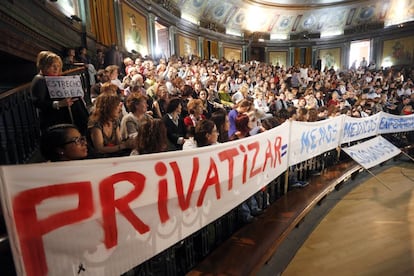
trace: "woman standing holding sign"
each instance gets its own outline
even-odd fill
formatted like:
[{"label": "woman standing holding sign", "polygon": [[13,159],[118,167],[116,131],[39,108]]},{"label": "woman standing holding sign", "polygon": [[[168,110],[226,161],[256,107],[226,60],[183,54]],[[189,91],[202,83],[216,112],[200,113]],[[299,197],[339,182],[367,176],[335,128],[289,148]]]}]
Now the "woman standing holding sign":
[{"label": "woman standing holding sign", "polygon": [[62,72],[62,59],[56,54],[49,51],[41,51],[37,57],[37,66],[39,73],[33,78],[31,88],[33,103],[39,111],[40,123],[41,130],[43,132],[49,127],[56,124],[67,123],[74,124],[78,127],[81,134],[85,135],[87,128],[88,112],[81,97],[61,98],[52,98],[47,85],[45,76],[60,76]]}]

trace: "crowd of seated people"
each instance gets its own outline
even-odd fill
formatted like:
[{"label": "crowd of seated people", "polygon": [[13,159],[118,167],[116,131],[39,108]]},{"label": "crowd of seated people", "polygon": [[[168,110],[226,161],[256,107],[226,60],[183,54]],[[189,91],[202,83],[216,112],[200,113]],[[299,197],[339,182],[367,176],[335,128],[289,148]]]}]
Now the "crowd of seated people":
[{"label": "crowd of seated people", "polygon": [[[203,60],[193,56],[192,60],[173,56],[158,62],[149,58],[125,59],[125,77],[119,77],[121,67],[111,64],[105,69],[98,70],[96,82],[92,87],[93,106],[87,109],[81,106],[86,103],[80,98],[50,99],[44,79],[44,75],[60,75],[62,70],[62,59],[52,52],[41,52],[38,58],[39,74],[33,79],[32,92],[35,106],[40,110],[42,134],[47,135],[47,129],[56,124],[74,124],[85,140],[77,134],[60,140],[52,152],[62,153],[66,147],[84,145],[88,140],[88,153],[73,159],[107,157],[145,154],[166,151],[174,151],[191,148],[201,147],[243,138],[276,126],[287,120],[315,122],[343,114],[354,117],[366,117],[382,111],[398,115],[407,115],[413,113],[414,95],[414,69],[408,67],[374,68],[362,67],[337,70],[326,68],[321,71],[310,66],[301,65],[286,67],[257,62],[240,62],[223,60]],[[45,154],[45,158],[55,161],[71,159],[66,156]],[[72,115],[67,114],[72,107]]]}]

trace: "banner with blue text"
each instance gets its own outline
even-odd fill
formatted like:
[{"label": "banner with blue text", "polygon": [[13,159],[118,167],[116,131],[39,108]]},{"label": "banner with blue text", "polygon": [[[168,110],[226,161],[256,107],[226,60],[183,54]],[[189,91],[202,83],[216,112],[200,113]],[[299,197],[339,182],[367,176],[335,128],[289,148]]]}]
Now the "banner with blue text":
[{"label": "banner with blue text", "polygon": [[364,168],[368,169],[388,160],[399,154],[402,151],[387,140],[381,136],[376,137],[362,143],[357,144],[353,146],[341,149],[344,151],[354,160]]},{"label": "banner with blue text", "polygon": [[289,153],[289,165],[294,165],[309,159],[313,157],[340,146],[340,136],[341,134],[344,116],[339,116],[333,118],[321,121],[309,123],[307,122],[291,121],[291,131]]}]

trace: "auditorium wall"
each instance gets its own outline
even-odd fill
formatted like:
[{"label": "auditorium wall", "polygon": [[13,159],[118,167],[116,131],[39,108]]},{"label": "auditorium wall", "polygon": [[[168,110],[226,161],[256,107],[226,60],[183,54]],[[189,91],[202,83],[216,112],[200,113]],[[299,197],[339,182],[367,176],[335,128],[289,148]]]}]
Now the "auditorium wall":
[{"label": "auditorium wall", "polygon": [[407,37],[403,37],[396,39],[385,40],[383,44],[382,62],[397,65],[403,65],[408,63],[410,64],[414,64],[414,36],[409,36]]},{"label": "auditorium wall", "polygon": [[[335,60],[339,60],[339,66],[348,66],[349,45],[351,41],[370,39],[373,46],[372,54],[377,64],[381,64],[384,59],[391,59],[395,64],[414,63],[414,24],[410,23],[404,24],[404,28],[394,27],[367,33],[356,33],[333,38],[326,38],[290,41],[248,41],[241,37],[232,36],[221,33],[187,22],[153,3],[149,6],[147,1],[132,1],[122,0],[114,2],[115,25],[116,35],[115,43],[126,56],[133,49],[138,52],[154,54],[156,39],[156,30],[154,26],[157,22],[167,27],[165,38],[167,37],[170,55],[199,55],[203,58],[210,58],[213,54],[215,58],[240,56],[240,60],[247,60],[254,59],[266,62],[273,62],[278,60],[288,66],[296,64],[294,48],[306,48],[309,53],[304,61],[309,62],[309,56],[313,65],[319,53],[335,50],[333,54]],[[19,1],[7,0],[0,5],[0,34],[3,40],[0,46],[0,61],[4,64],[11,64],[10,69],[5,76],[0,76],[0,82],[5,83],[9,81],[14,85],[30,81],[36,70],[34,65],[37,53],[42,50],[51,50],[63,55],[66,48],[70,47],[87,46],[90,55],[94,54],[97,48],[107,49],[111,45],[104,45],[97,39],[97,35],[92,30],[90,17],[92,13],[90,4],[98,1],[77,1],[78,5],[77,12],[73,17],[56,8],[56,2],[48,1]],[[97,15],[102,17],[106,14]]]}]

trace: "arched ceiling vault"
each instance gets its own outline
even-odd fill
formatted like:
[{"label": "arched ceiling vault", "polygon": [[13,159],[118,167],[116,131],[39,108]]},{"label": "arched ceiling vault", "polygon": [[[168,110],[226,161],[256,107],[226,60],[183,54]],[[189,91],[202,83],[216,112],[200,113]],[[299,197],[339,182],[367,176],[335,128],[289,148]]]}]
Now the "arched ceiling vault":
[{"label": "arched ceiling vault", "polygon": [[190,20],[199,25],[221,32],[231,32],[235,34],[241,34],[246,37],[252,34],[261,34],[270,37],[270,35],[288,39],[305,38],[329,33],[338,34],[366,31],[385,27],[389,25],[395,25],[414,20],[414,0],[364,0],[360,1],[352,0],[233,0],[170,0],[168,5],[173,5],[180,13],[182,18]]}]

